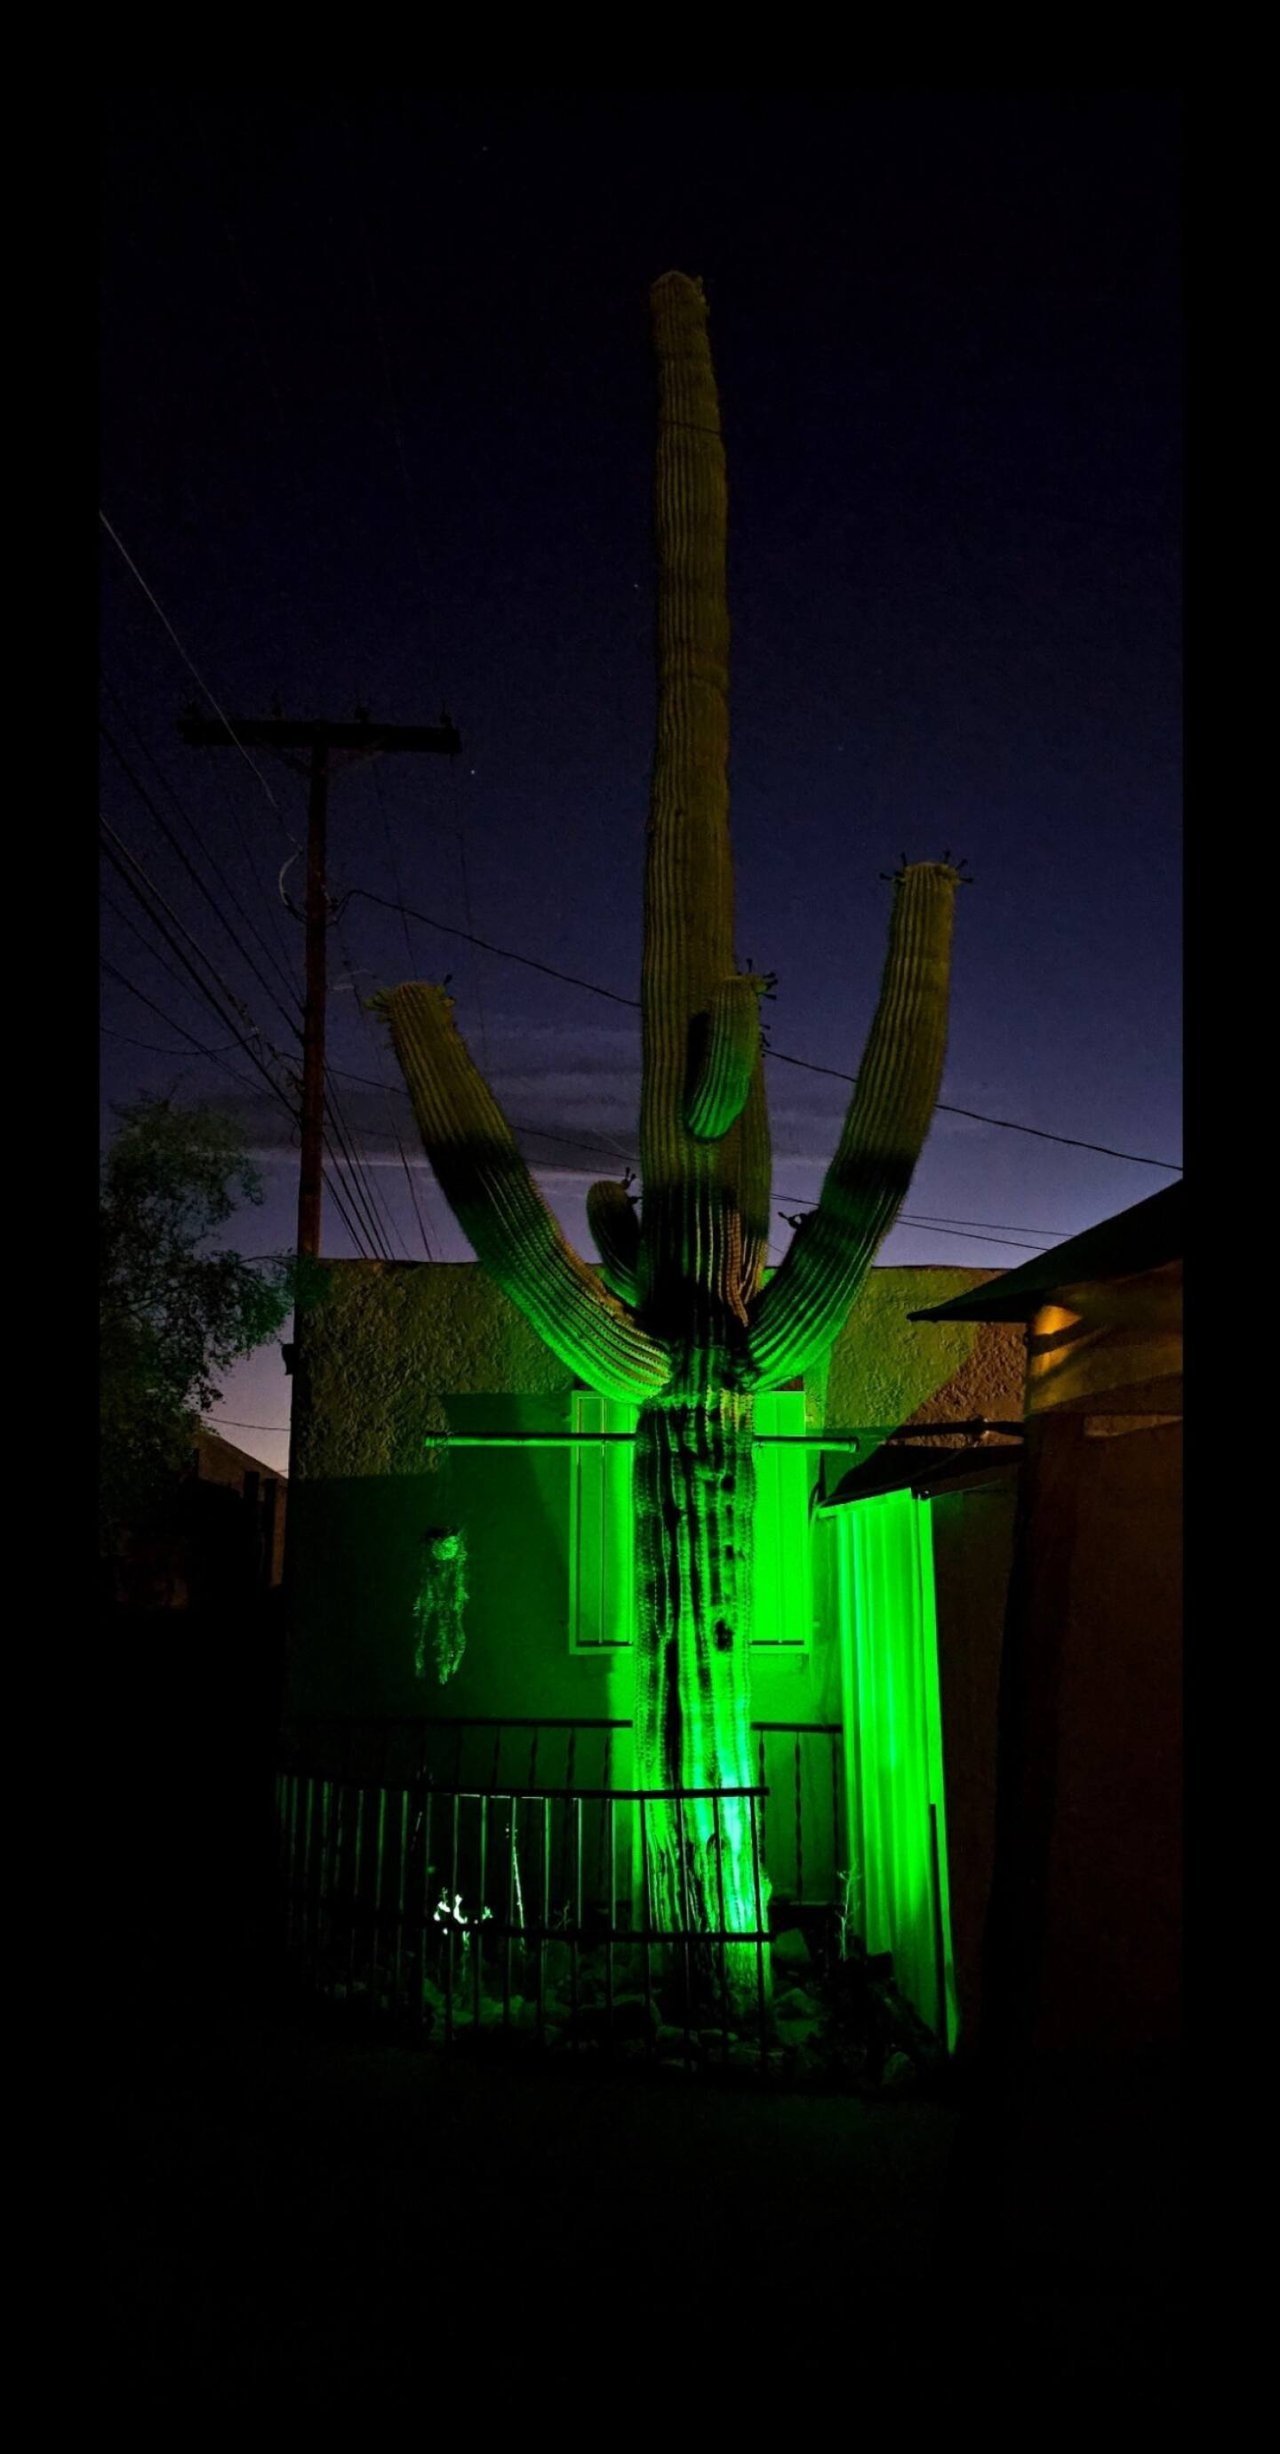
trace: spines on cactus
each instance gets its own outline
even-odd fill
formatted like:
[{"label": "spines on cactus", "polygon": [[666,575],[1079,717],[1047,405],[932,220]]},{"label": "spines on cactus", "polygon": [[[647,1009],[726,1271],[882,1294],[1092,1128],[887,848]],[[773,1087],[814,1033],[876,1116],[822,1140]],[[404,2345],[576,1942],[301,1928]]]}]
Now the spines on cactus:
[{"label": "spines on cactus", "polygon": [[533,1179],[498,1103],[472,1061],[453,1020],[453,1000],[437,986],[413,983],[386,993],[379,999],[411,1097],[421,1138],[442,1189],[479,1258],[556,1354],[591,1386],[612,1397],[640,1399],[664,1385],[670,1374],[669,1357],[574,1253]]},{"label": "spines on cactus", "polygon": [[759,1005],[767,983],[742,975],[716,985],[711,994],[705,1014],[695,1017],[691,1031],[689,1075],[684,1104],[684,1122],[695,1141],[719,1141],[737,1121],[746,1104],[761,1045]]},{"label": "spines on cactus", "polygon": [[867,1270],[904,1201],[936,1105],[946,1048],[951,937],[959,871],[947,861],[906,867],[894,881],[895,902],[880,998],[840,1142],[824,1182],[818,1206],[798,1231],[782,1264],[752,1303],[748,1341],[751,1370],[759,1386],[769,1387],[793,1377],[830,1348],[848,1317]]},{"label": "spines on cactus", "polygon": [[624,1303],[634,1306],[640,1295],[640,1230],[637,1206],[625,1180],[605,1179],[592,1184],[586,1198],[587,1223],[600,1255],[604,1281],[611,1293]]}]

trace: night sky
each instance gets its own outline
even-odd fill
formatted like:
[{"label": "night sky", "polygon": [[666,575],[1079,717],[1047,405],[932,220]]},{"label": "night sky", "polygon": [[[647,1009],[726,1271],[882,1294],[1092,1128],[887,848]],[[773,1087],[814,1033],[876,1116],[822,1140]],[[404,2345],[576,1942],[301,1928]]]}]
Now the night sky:
[{"label": "night sky", "polygon": [[[389,1049],[358,1003],[380,983],[452,973],[460,1021],[580,1250],[586,1185],[635,1153],[639,1016],[362,899],[360,888],[632,998],[638,993],[644,817],[653,714],[649,281],[672,266],[704,278],[729,453],[734,835],[741,958],[780,975],[772,1044],[818,1065],[854,1071],[876,995],[897,860],[963,853],[977,882],[960,900],[946,1103],[1166,1162],[1180,1160],[1180,337],[1177,109],[1161,94],[186,93],[144,88],[108,98],[102,300],[102,687],[102,815],[219,975],[223,1008],[293,1063],[302,937],[276,886],[304,831],[305,784],[278,761],[185,749],[175,731],[183,708],[431,723],[447,705],[464,738],[461,758],[391,758],[341,779],[331,801],[332,981],[329,1052],[343,1131],[369,1169],[347,1206],[367,1201],[392,1252],[450,1258],[466,1252],[419,1151]],[[291,1245],[298,1169],[288,1120],[114,869],[103,864],[103,1106],[161,1090],[231,1105],[264,1169],[268,1201],[234,1239],[257,1254]],[[940,1113],[887,1261],[1007,1266],[1172,1182],[1167,1171]],[[778,1209],[814,1200],[849,1092],[838,1080],[771,1062]],[[275,1349],[233,1374],[218,1422],[232,1440],[283,1465],[289,1388]],[[355,1249],[329,1198],[325,1251]]]}]

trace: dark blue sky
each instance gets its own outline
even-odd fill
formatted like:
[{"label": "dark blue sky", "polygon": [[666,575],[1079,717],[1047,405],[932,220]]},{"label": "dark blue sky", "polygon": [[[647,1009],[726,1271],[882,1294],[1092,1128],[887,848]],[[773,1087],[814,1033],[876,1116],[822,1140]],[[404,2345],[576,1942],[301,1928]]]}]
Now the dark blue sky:
[{"label": "dark blue sky", "polygon": [[[1177,110],[1145,94],[200,94],[118,91],[107,106],[101,505],[206,685],[229,712],[433,719],[446,702],[464,735],[461,760],[388,760],[339,784],[331,813],[332,874],[631,995],[638,985],[643,835],[652,710],[648,281],[675,265],[706,281],[729,459],[735,818],[741,954],[780,974],[773,1042],[820,1064],[855,1069],[877,986],[896,860],[963,851],[978,883],[961,901],[946,1101],[1128,1151],[1179,1159],[1180,355]],[[296,975],[301,939],[274,886],[303,824],[302,782],[227,754],[185,751],[174,724],[199,689],[153,605],[103,532],[103,719],[232,924],[220,926],[122,768],[104,749],[103,812],[275,1047],[290,1036],[246,956],[290,1002],[243,914]],[[454,975],[461,1023],[514,1119],[569,1138],[526,1142],[576,1237],[595,1141],[633,1151],[639,1039],[631,1013],[412,925],[413,971]],[[942,1114],[926,1152],[888,1260],[1003,1264],[1156,1190],[1167,1174]],[[221,1050],[228,1037],[107,871],[104,1101],[170,1087],[235,1103],[266,1166],[269,1202],[244,1241],[260,1251],[289,1243],[296,1167],[285,1116],[189,1050],[164,1016]],[[406,1250],[423,1248],[389,1118],[401,1125],[435,1251],[464,1251],[414,1147],[405,1109],[346,1076],[396,1077],[354,995],[410,970],[400,920],[355,897],[335,934],[331,1050],[343,1111]],[[841,1085],[779,1064],[770,1067],[781,1206],[813,1199],[839,1125]],[[225,1417],[284,1425],[287,1390],[274,1356],[236,1375]],[[331,1204],[326,1249],[352,1249]]]}]

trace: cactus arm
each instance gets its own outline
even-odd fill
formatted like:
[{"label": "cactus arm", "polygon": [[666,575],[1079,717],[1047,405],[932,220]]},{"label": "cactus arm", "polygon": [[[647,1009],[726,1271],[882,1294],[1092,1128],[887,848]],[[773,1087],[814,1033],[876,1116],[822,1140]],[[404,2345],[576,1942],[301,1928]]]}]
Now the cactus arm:
[{"label": "cactus arm", "polygon": [[414,983],[395,989],[377,1001],[390,1026],[393,1045],[409,1090],[424,1147],[444,1193],[480,1260],[557,1355],[590,1386],[606,1396],[643,1400],[662,1387],[670,1375],[668,1354],[611,1298],[571,1248],[534,1183],[498,1104],[470,1057],[452,1019],[452,1001],[440,987]]},{"label": "cactus arm", "polygon": [[958,874],[947,862],[913,865],[897,877],[889,949],[877,1010],[839,1147],[826,1176],[817,1209],[798,1232],[780,1269],[754,1299],[747,1348],[758,1386],[774,1386],[795,1375],[831,1345],[845,1321],[868,1268],[906,1195],[935,1107],[945,1054],[952,926]]},{"label": "cactus arm", "polygon": [[695,1018],[691,1034],[691,1060],[684,1104],[684,1123],[696,1142],[720,1141],[740,1116],[746,1103],[760,1050],[759,1000],[766,983],[742,974],[716,985],[705,1014]]},{"label": "cactus arm", "polygon": [[636,1303],[639,1287],[640,1228],[636,1209],[624,1183],[612,1178],[592,1184],[586,1198],[587,1222],[599,1252],[605,1284],[616,1297],[626,1304]]},{"label": "cactus arm", "polygon": [[772,1177],[771,1135],[764,1077],[763,1048],[758,1049],[744,1111],[732,1139],[732,1157],[736,1172],[742,1243],[741,1264],[743,1298],[747,1307],[757,1291],[767,1255]]}]

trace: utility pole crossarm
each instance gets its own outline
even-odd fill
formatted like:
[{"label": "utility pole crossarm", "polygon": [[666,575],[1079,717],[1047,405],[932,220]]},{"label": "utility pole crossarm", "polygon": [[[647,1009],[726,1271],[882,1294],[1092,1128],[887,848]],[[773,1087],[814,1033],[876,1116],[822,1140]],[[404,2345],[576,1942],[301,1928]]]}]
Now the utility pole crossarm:
[{"label": "utility pole crossarm", "polygon": [[330,910],[326,881],[326,840],[329,785],[337,771],[361,758],[400,752],[458,754],[461,737],[446,714],[438,726],[380,725],[368,721],[361,710],[354,721],[292,720],[281,717],[212,720],[193,713],[179,720],[179,735],[189,747],[244,749],[250,745],[280,754],[304,751],[308,788],[305,984],[297,1250],[300,1257],[317,1257],[321,1250],[325,1087],[326,933]]}]

